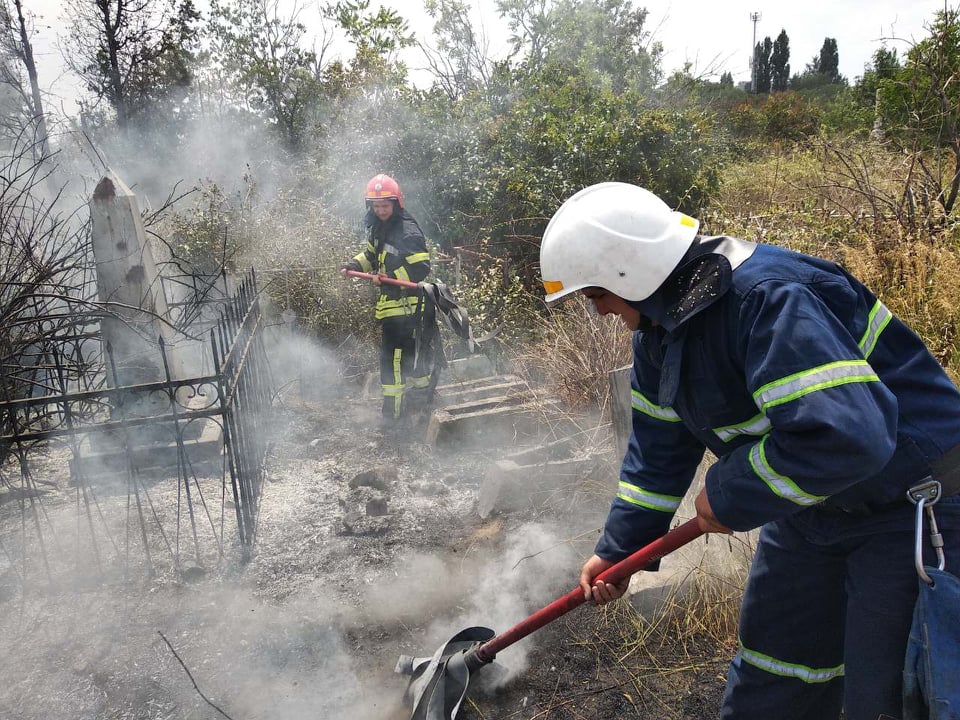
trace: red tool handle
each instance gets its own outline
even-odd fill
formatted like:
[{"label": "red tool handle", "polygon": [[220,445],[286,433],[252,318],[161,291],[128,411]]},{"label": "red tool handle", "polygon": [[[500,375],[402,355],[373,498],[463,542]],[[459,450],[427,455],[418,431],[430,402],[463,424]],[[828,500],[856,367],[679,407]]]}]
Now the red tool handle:
[{"label": "red tool handle", "polygon": [[412,289],[415,289],[419,287],[418,283],[389,277],[385,275],[351,270],[343,270],[342,273],[347,276],[367,279],[372,280],[378,279],[383,283],[389,284]]},{"label": "red tool handle", "polygon": [[[602,572],[594,579],[614,583],[628,577],[702,535],[702,531],[694,518],[686,522]],[[497,635],[480,646],[475,653],[482,662],[491,662],[497,653],[585,602],[583,590],[577,587],[509,629]]]}]

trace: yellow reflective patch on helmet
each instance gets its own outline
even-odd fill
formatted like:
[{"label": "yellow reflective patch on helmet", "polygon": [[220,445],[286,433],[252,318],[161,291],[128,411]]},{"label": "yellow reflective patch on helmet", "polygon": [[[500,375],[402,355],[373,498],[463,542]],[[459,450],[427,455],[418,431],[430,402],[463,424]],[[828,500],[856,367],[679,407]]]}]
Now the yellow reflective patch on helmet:
[{"label": "yellow reflective patch on helmet", "polygon": [[697,223],[696,220],[684,214],[680,214],[680,221],[682,225],[689,227],[695,227]]},{"label": "yellow reflective patch on helmet", "polygon": [[559,281],[550,281],[544,280],[543,283],[545,290],[548,294],[559,292],[563,290],[563,283]]}]

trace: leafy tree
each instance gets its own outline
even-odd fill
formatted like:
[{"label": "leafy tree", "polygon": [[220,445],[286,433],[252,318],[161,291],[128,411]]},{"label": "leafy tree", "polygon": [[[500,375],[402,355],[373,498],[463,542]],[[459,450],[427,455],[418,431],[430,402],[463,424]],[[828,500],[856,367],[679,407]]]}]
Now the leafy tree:
[{"label": "leafy tree", "polygon": [[486,40],[481,33],[477,33],[469,15],[469,6],[461,0],[425,0],[424,7],[434,21],[433,32],[437,42],[437,50],[433,51],[421,44],[436,81],[450,99],[461,98],[472,90],[487,87],[494,71],[494,64],[489,58]]},{"label": "leafy tree", "polygon": [[808,69],[809,72],[813,72],[821,75],[825,77],[828,83],[835,84],[841,82],[841,77],[839,73],[839,54],[836,39],[827,37],[824,42],[818,55],[814,57]]},{"label": "leafy tree", "polygon": [[719,81],[720,86],[726,88],[734,88],[734,82],[733,77],[731,72],[727,71],[722,73]]},{"label": "leafy tree", "polygon": [[557,72],[574,72],[617,92],[630,88],[650,91],[660,81],[662,48],[659,43],[654,42],[645,27],[647,10],[634,6],[631,0],[498,0],[497,7],[513,33],[514,53],[527,52],[524,60],[527,70],[535,74],[550,66]]},{"label": "leafy tree", "polygon": [[914,198],[928,196],[948,214],[953,213],[960,190],[960,89],[956,81],[957,69],[960,65],[960,11],[951,9],[937,12],[928,37],[917,43],[909,50],[903,68],[897,68],[893,62],[894,58],[886,54],[880,58],[882,65],[878,71],[890,76],[878,80],[878,110],[884,121],[884,130],[889,138],[914,153],[917,163],[920,191],[908,190],[904,197],[913,203],[920,202]]},{"label": "leafy tree", "polygon": [[547,67],[539,82],[528,85],[528,92],[503,115],[486,121],[470,150],[451,160],[454,173],[471,179],[467,197],[451,198],[453,204],[482,222],[471,234],[485,239],[485,249],[509,258],[521,276],[532,280],[539,240],[547,221],[562,199],[587,185],[604,180],[621,180],[643,184],[691,212],[697,211],[717,182],[717,162],[712,150],[711,128],[699,110],[650,109],[646,97],[635,91],[616,93],[588,82],[585,78],[565,77],[561,82]]},{"label": "leafy tree", "polygon": [[771,58],[773,45],[770,38],[766,37],[762,42],[757,44],[754,51],[754,91],[759,94],[765,94],[770,92],[771,86]]},{"label": "leafy tree", "polygon": [[[258,115],[274,127],[284,145],[291,149],[298,148],[303,141],[320,95],[320,59],[315,51],[304,47],[306,28],[298,19],[299,10],[295,7],[289,17],[281,15],[274,0],[211,0],[211,10],[207,28],[212,63],[205,83],[209,86],[219,85],[219,91],[224,94],[228,105],[242,108]],[[323,49],[328,47],[331,38],[326,38]]]},{"label": "leafy tree", "polygon": [[[824,126],[830,130],[859,135],[864,138],[872,134],[876,137],[883,135],[883,123],[877,112],[878,89],[881,81],[892,79],[901,65],[896,51],[881,47],[874,54],[872,63],[866,65],[863,76],[857,78],[853,86],[844,89],[824,104]],[[825,85],[825,89],[838,86]]]},{"label": "leafy tree", "polygon": [[546,48],[553,34],[552,25],[554,18],[551,12],[555,0],[496,0],[496,7],[500,17],[506,19],[511,34],[510,39],[513,49],[512,55],[516,56],[524,52],[533,65],[545,61]]},{"label": "leafy tree", "polygon": [[790,73],[789,56],[790,58],[789,39],[783,28],[773,44],[772,52],[770,58],[770,78],[772,91],[777,92],[782,92],[786,90],[789,84]]},{"label": "leafy tree", "polygon": [[100,101],[106,101],[114,114],[119,127],[126,128],[132,119],[150,112],[158,98],[174,93],[190,83],[190,62],[197,37],[194,24],[199,18],[191,0],[66,0],[68,23],[67,46],[63,55],[68,65],[81,79],[94,97],[94,103],[86,107],[87,114],[96,109]]},{"label": "leafy tree", "polygon": [[200,43],[198,24],[200,17],[191,0],[186,0],[175,7],[162,31],[160,43],[163,48],[150,63],[135,63],[131,68],[128,83],[128,96],[131,108],[138,124],[142,127],[156,123],[162,126],[167,126],[178,113],[185,112],[192,102],[191,98]]},{"label": "leafy tree", "polygon": [[381,6],[376,13],[369,12],[370,0],[340,0],[326,6],[325,14],[336,22],[341,29],[345,31],[347,38],[355,47],[355,56],[347,68],[336,62],[334,71],[342,73],[347,84],[356,87],[372,87],[378,85],[401,87],[406,80],[407,70],[405,64],[396,59],[399,50],[412,46],[415,41],[406,22],[395,10]]}]

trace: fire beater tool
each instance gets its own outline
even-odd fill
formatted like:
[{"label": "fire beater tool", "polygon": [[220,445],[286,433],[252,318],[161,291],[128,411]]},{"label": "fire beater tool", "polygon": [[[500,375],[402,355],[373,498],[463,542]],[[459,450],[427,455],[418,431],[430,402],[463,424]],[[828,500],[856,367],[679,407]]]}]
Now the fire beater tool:
[{"label": "fire beater tool", "polygon": [[[412,720],[454,720],[465,698],[471,674],[493,662],[497,653],[577,607],[585,602],[583,590],[579,586],[499,635],[487,627],[469,627],[455,634],[430,657],[400,656],[395,671],[412,676],[405,696],[413,703]],[[693,518],[599,574],[595,580],[617,583],[704,534]]]}]

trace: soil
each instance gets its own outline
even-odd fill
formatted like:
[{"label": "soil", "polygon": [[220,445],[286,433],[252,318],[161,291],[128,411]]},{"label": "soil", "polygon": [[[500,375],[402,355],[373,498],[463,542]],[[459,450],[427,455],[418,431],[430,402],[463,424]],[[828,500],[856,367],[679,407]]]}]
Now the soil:
[{"label": "soil", "polygon": [[[41,583],[17,569],[23,528],[17,502],[0,503],[0,633],[4,647],[0,664],[0,718],[49,719],[284,718],[408,718],[412,710],[403,700],[408,678],[393,671],[400,655],[428,656],[459,629],[479,624],[501,631],[574,587],[581,562],[589,554],[609,501],[606,493],[586,492],[543,506],[479,518],[476,499],[484,473],[509,447],[459,447],[441,451],[419,442],[400,444],[379,432],[376,403],[345,394],[311,403],[287,398],[276,421],[253,554],[245,564],[229,542],[222,557],[184,564],[179,574],[160,570],[152,576],[114,568],[73,563],[53,546],[29,549],[36,568],[46,554],[54,579]],[[645,641],[637,640],[642,619],[627,602],[601,608],[584,605],[504,651],[491,668],[479,670],[458,717],[464,720],[590,718],[697,719],[717,716],[730,649],[696,637],[674,642],[668,633],[647,632]],[[34,466],[35,479],[45,482],[42,522],[81,525],[77,489],[69,484],[65,453],[52,450]],[[173,489],[158,487],[153,499],[169,508],[177,501]],[[602,472],[608,492],[617,470],[612,462]]]}]

